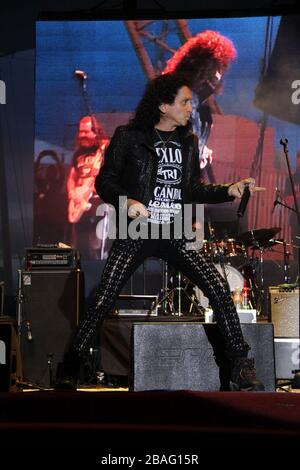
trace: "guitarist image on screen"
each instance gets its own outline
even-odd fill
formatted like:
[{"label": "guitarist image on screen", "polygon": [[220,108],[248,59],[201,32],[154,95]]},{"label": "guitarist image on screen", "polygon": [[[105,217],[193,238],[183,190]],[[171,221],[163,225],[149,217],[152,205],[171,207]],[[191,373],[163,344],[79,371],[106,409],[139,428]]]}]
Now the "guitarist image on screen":
[{"label": "guitarist image on screen", "polygon": [[93,116],[85,116],[80,119],[77,141],[78,147],[73,156],[73,163],[69,173],[67,182],[68,204],[68,221],[71,225],[72,229],[72,245],[79,249],[84,251],[88,250],[87,255],[93,258],[95,254],[100,247],[101,241],[96,236],[96,210],[101,201],[95,190],[94,184],[96,175],[98,174],[103,163],[103,157],[104,151],[108,143],[108,139],[103,132],[99,124]]}]

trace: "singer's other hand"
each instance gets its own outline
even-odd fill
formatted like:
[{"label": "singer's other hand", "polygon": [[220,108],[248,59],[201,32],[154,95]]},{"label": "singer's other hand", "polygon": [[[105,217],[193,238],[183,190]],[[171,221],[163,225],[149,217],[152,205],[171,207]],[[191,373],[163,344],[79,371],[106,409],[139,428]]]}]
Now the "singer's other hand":
[{"label": "singer's other hand", "polygon": [[134,219],[140,216],[144,217],[148,217],[150,215],[149,214],[146,208],[143,204],[138,201],[129,198],[127,201],[128,216],[133,219]]},{"label": "singer's other hand", "polygon": [[267,189],[263,187],[259,187],[255,186],[255,179],[253,178],[247,178],[240,181],[229,186],[228,191],[229,195],[237,198],[241,198],[243,194],[245,187],[248,186],[250,191],[251,196],[254,192],[266,191],[265,190]]}]

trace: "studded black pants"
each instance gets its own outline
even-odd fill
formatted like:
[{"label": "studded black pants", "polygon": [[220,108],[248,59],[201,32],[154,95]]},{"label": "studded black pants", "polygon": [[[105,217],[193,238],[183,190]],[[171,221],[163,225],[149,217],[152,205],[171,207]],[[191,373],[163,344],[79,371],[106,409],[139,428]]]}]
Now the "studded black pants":
[{"label": "studded black pants", "polygon": [[230,294],[229,286],[214,266],[198,251],[188,249],[185,240],[134,240],[130,239],[122,240],[115,240],[104,268],[101,281],[95,295],[93,304],[89,308],[81,321],[79,328],[72,341],[71,348],[78,356],[83,357],[88,349],[94,336],[103,320],[111,311],[123,287],[132,274],[145,259],[150,256],[160,258],[172,265],[175,270],[180,272],[201,289],[208,299],[213,310],[215,319],[225,342],[226,352],[230,357],[246,357],[249,347],[243,337],[238,316]]}]

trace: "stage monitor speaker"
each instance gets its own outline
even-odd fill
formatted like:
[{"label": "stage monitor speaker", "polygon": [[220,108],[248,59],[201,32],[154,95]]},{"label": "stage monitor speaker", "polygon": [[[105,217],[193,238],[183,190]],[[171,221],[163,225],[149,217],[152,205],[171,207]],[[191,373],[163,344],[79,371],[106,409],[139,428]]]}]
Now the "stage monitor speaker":
[{"label": "stage monitor speaker", "polygon": [[299,322],[300,318],[299,307],[299,289],[295,289],[292,291],[281,290],[277,287],[269,287],[270,302],[271,320],[274,325],[274,337],[299,337]]},{"label": "stage monitor speaker", "polygon": [[300,342],[299,338],[280,338],[276,337],[278,338],[274,338],[275,346],[275,355],[276,375],[276,379],[290,379],[294,378],[293,370],[300,370]]},{"label": "stage monitor speaker", "polygon": [[[229,362],[222,353],[224,349],[223,341],[217,325],[211,324],[172,323],[164,324],[137,323],[133,325],[132,332],[131,353],[132,357],[131,366],[130,389],[134,391],[159,390],[187,390],[210,391],[229,390],[230,371]],[[251,347],[250,356],[254,357],[257,371],[257,375],[264,384],[266,391],[275,391],[275,374],[273,328],[272,323],[264,324],[242,324],[242,329],[245,339]]]},{"label": "stage monitor speaker", "polygon": [[23,373],[23,380],[38,386],[47,388],[52,386],[57,365],[61,361],[70,339],[72,333],[78,325],[83,303],[83,274],[80,269],[68,270],[25,271],[20,271],[22,291],[21,326],[21,350]]},{"label": "stage monitor speaker", "polygon": [[3,392],[18,391],[18,384],[22,379],[20,355],[19,346],[17,338],[15,321],[10,316],[0,316],[0,391]]}]

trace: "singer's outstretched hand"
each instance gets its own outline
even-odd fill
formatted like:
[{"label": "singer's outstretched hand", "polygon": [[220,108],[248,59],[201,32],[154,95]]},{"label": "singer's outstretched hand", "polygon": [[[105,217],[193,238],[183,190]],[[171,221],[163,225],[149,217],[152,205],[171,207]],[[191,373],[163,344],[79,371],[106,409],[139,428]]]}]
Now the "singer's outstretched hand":
[{"label": "singer's outstretched hand", "polygon": [[255,186],[255,179],[253,178],[247,178],[240,181],[229,186],[228,190],[228,194],[237,198],[241,198],[243,194],[245,187],[248,186],[250,191],[251,196],[254,192],[266,191],[265,190],[267,189],[263,187],[259,187]]}]

